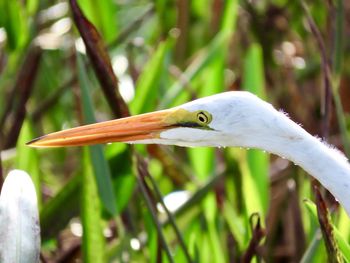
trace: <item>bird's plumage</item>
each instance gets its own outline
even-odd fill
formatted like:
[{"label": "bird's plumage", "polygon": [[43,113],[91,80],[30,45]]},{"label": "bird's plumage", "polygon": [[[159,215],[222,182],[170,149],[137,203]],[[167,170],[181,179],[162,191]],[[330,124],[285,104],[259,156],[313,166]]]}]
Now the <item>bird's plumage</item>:
[{"label": "bird's plumage", "polygon": [[80,145],[118,141],[148,144],[152,143],[193,147],[202,146],[235,146],[261,149],[288,159],[303,168],[314,177],[336,197],[350,216],[350,167],[346,158],[339,151],[307,133],[302,127],[291,120],[283,113],[277,110],[270,104],[260,99],[256,96],[248,92],[234,91],[219,94],[196,100],[168,110],[141,115],[135,117],[80,127],[46,136],[33,142],[32,146],[59,146]]}]

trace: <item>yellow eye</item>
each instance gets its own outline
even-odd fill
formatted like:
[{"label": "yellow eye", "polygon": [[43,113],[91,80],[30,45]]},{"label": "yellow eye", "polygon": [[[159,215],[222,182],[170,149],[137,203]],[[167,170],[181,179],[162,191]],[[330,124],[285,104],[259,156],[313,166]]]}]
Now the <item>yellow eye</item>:
[{"label": "yellow eye", "polygon": [[199,123],[204,124],[209,124],[211,121],[211,115],[209,113],[202,111],[201,111],[197,113],[197,119]]}]

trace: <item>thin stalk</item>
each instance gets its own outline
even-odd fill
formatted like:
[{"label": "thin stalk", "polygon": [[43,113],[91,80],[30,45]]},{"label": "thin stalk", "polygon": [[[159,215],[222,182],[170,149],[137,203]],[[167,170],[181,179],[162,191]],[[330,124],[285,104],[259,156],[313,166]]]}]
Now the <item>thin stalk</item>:
[{"label": "thin stalk", "polygon": [[117,46],[124,42],[135,30],[139,29],[141,25],[145,22],[146,19],[150,18],[153,13],[154,15],[155,10],[155,6],[152,4],[151,6],[147,8],[145,12],[143,13],[133,21],[119,33],[119,35],[111,42],[107,45],[107,49],[115,48]]},{"label": "thin stalk", "polygon": [[339,87],[340,83],[343,60],[343,52],[344,40],[343,36],[344,32],[344,5],[343,0],[337,0],[335,11],[336,22],[335,27],[335,39],[333,56],[332,79],[333,93],[336,111],[338,122],[340,128],[341,136],[344,147],[345,152],[348,157],[350,156],[350,146],[348,133],[346,127],[346,123],[343,109],[339,93]]},{"label": "thin stalk", "polygon": [[329,135],[330,113],[332,87],[331,78],[330,62],[327,55],[326,46],[324,40],[320,31],[316,24],[306,3],[302,0],[301,0],[301,4],[304,10],[307,20],[309,26],[312,33],[315,38],[317,44],[321,55],[321,68],[323,72],[322,76],[324,85],[324,99],[322,104],[321,113],[323,121],[322,126],[322,136],[327,139]]},{"label": "thin stalk", "polygon": [[343,36],[344,32],[344,5],[343,0],[337,0],[336,3],[335,14],[336,22],[335,26],[336,26],[334,31],[335,33],[334,37],[335,37],[333,57],[333,72],[334,76],[340,76],[341,70],[342,70],[343,58],[343,52],[344,40]]},{"label": "thin stalk", "polygon": [[69,80],[65,82],[59,87],[51,94],[49,95],[47,99],[43,100],[43,101],[34,111],[31,115],[31,119],[32,118],[34,122],[38,121],[42,116],[44,114],[53,106],[57,103],[60,98],[64,93],[66,91],[73,85],[77,82],[77,78],[78,77],[74,76],[69,79]]},{"label": "thin stalk", "polygon": [[315,232],[310,244],[304,254],[301,260],[300,259],[300,263],[306,263],[312,261],[312,259],[319,245],[322,238],[322,234],[320,229],[318,228]]},{"label": "thin stalk", "polygon": [[169,260],[169,262],[173,263],[174,262],[169,248],[166,243],[166,241],[164,235],[163,235],[161,226],[158,221],[157,217],[156,212],[152,204],[152,202],[150,196],[149,196],[141,178],[140,175],[136,177],[138,178],[137,179],[138,185],[142,193],[142,195],[144,198],[145,202],[147,206],[157,230],[160,241],[165,252]]},{"label": "thin stalk", "polygon": [[[16,97],[14,102],[18,105],[13,111],[13,121],[9,127],[10,127],[7,131],[6,137],[2,146],[6,149],[14,147],[18,139],[21,128],[27,113],[26,108],[27,103],[33,90],[35,86],[35,80],[38,75],[40,68],[39,68],[43,51],[39,47],[33,46],[28,53],[23,63],[19,73],[15,85],[19,87],[14,89],[18,90],[17,91]],[[6,122],[6,116],[4,120]]]},{"label": "thin stalk", "polygon": [[193,262],[190,255],[188,250],[185,244],[184,240],[180,231],[177,225],[173,216],[168,209],[163,200],[162,194],[161,193],[157,185],[154,180],[150,174],[147,174],[147,178],[149,179],[156,194],[156,196],[167,215],[169,222],[172,226],[176,234],[179,241],[179,243],[184,253],[187,260],[187,262]]},{"label": "thin stalk", "polygon": [[136,177],[138,185],[141,191],[143,197],[145,201],[147,207],[151,215],[153,221],[156,227],[159,239],[160,242],[168,258],[170,263],[174,262],[169,248],[166,242],[166,240],[164,236],[162,231],[162,227],[158,220],[154,204],[153,204],[149,193],[149,189],[146,188],[146,183],[143,179],[147,176],[144,171],[142,163],[142,159],[140,160],[141,157],[134,151],[133,152],[133,158],[134,162],[136,165],[136,169],[137,175]]},{"label": "thin stalk", "polygon": [[[220,173],[216,175],[209,176],[209,178],[201,188],[195,192],[196,193],[189,198],[182,206],[173,213],[173,216],[177,217],[180,216],[186,212],[187,210],[201,202],[207,195],[220,181],[223,177],[225,173]],[[163,222],[163,226],[165,226],[169,224],[169,219]]]},{"label": "thin stalk", "polygon": [[345,152],[347,156],[350,156],[350,145],[346,127],[345,117],[339,94],[339,85],[340,79],[341,67],[343,56],[342,50],[343,44],[343,38],[342,36],[344,19],[343,10],[343,5],[342,0],[338,0],[338,5],[336,11],[336,15],[337,19],[336,24],[336,32],[333,73],[331,70],[331,66],[329,60],[327,56],[326,48],[321,34],[315,22],[312,17],[308,7],[306,3],[302,0],[301,0],[301,4],[305,12],[311,31],[315,38],[320,50],[322,61],[322,68],[324,76],[325,85],[329,86],[331,90],[334,99],[338,123],[341,133],[342,140]]},{"label": "thin stalk", "polygon": [[350,148],[348,132],[347,130],[345,117],[341,101],[340,97],[338,92],[334,92],[333,96],[334,98],[335,107],[338,121],[339,129],[340,127],[341,136],[344,148],[345,154],[346,152],[347,157],[350,157]]}]

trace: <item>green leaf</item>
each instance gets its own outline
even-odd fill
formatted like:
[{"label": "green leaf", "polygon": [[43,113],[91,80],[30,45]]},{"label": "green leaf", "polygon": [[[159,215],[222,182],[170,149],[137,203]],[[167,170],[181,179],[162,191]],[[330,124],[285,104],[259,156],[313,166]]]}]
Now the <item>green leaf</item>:
[{"label": "green leaf", "polygon": [[[337,227],[331,222],[332,227],[334,231],[335,238],[337,242],[338,248],[339,246],[340,251],[347,262],[350,262],[350,246],[348,242],[346,241],[342,235],[341,231],[339,231]],[[313,219],[318,221],[317,210],[316,204],[309,200],[306,200],[304,203],[308,210],[310,214]]]},{"label": "green leaf", "polygon": [[34,133],[32,129],[31,124],[29,120],[25,120],[22,126],[16,148],[17,152],[16,159],[16,168],[26,171],[31,177],[33,181],[36,190],[38,201],[38,206],[41,207],[41,178],[39,169],[40,165],[39,164],[39,160],[37,150],[33,148],[30,148],[25,144],[29,141],[34,137]]},{"label": "green leaf", "polygon": [[170,38],[165,41],[160,43],[156,51],[152,57],[144,67],[143,71],[138,79],[136,87],[135,97],[130,106],[133,114],[137,114],[146,112],[150,111],[154,108],[157,97],[158,99],[158,94],[157,90],[160,85],[160,81],[161,77],[164,73],[165,65],[165,57],[170,45],[174,40]]},{"label": "green leaf", "polygon": [[8,1],[1,1],[0,5],[3,18],[1,20],[6,31],[8,42],[7,40],[8,45],[11,50],[15,50],[23,47],[27,40],[29,36],[29,32],[27,22],[27,17],[25,13],[24,7],[22,6],[21,1],[17,0]]},{"label": "green leaf", "polygon": [[[109,213],[115,216],[116,212],[116,208],[115,197],[112,185],[111,175],[107,161],[104,155],[103,150],[101,145],[94,145],[89,147],[90,152],[90,156],[93,167],[95,179],[97,184],[98,188],[99,195],[103,204]],[[84,115],[85,123],[92,123],[96,122],[94,115],[93,108],[90,96],[89,89],[89,83],[88,78],[84,70],[84,66],[81,58],[78,54],[78,72],[81,91],[82,97],[82,106]]]},{"label": "green leaf", "polygon": [[132,197],[134,193],[134,189],[136,185],[136,180],[135,176],[132,172],[132,165],[130,149],[126,144],[116,143],[106,145],[105,153],[108,160],[110,169],[112,174],[116,176],[113,177],[113,186],[117,202],[117,213],[120,214],[127,205]]},{"label": "green leaf", "polygon": [[[223,43],[228,40],[227,35],[221,32],[217,34],[213,40],[204,48],[198,52],[192,62],[186,69],[183,73],[183,76],[186,80],[191,81],[197,77],[210,63],[212,59],[216,57],[217,53],[222,47]],[[190,94],[187,92],[183,92],[184,86],[184,81],[178,80],[168,89],[161,101],[159,107],[161,109],[176,105],[179,105],[185,102],[190,98]]]},{"label": "green leaf", "polygon": [[39,6],[39,0],[27,0],[26,3],[26,10],[29,16],[30,15],[34,15],[36,12]]},{"label": "green leaf", "polygon": [[101,215],[101,205],[94,177],[94,173],[90,162],[91,158],[90,153],[87,147],[83,147],[83,166],[82,189],[82,211],[81,215],[83,227],[83,254],[84,262],[91,263],[101,263],[105,262],[105,245],[102,228]]},{"label": "green leaf", "polygon": [[339,208],[339,216],[336,226],[337,224],[337,227],[342,236],[345,240],[348,240],[350,236],[350,230],[349,217],[345,210],[340,205]]},{"label": "green leaf", "polygon": [[[263,99],[266,99],[265,92],[265,85],[264,74],[263,61],[262,50],[259,44],[254,43],[250,46],[247,52],[244,62],[243,89],[251,92]],[[264,213],[266,214],[268,206],[269,198],[269,154],[262,151],[253,149],[248,151],[247,156],[250,173],[254,180],[257,188],[263,209]]]},{"label": "green leaf", "polygon": [[[212,45],[208,51],[208,57],[201,62],[207,62],[207,68],[201,72],[203,75],[204,83],[200,86],[204,87],[198,92],[199,98],[221,92],[225,89],[224,84],[224,73],[227,57],[229,40],[235,29],[234,25],[237,17],[236,13],[238,1],[232,0],[226,2],[222,24],[220,31],[217,36],[222,36],[222,40],[217,43],[219,45]],[[215,262],[226,262],[222,246],[220,246],[220,234],[217,228],[216,220],[217,214],[217,206],[214,193],[212,193],[206,197],[202,204],[208,225],[208,240],[209,242],[212,260]],[[213,174],[215,165],[215,150],[212,148],[192,148],[188,150],[191,162],[198,177],[202,180]],[[200,66],[192,73],[195,77],[195,72],[199,72],[199,69],[203,67],[205,63],[197,65]],[[215,53],[215,56],[210,55]]]},{"label": "green leaf", "polygon": [[118,31],[118,26],[116,14],[117,6],[113,0],[93,1],[95,0],[78,0],[79,5],[82,9],[87,18],[95,25],[102,34],[107,43],[115,39]]}]

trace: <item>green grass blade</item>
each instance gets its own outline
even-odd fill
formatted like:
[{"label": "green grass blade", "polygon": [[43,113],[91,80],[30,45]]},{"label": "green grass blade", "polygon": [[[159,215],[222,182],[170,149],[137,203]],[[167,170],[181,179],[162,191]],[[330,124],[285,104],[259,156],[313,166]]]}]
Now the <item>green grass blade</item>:
[{"label": "green grass blade", "polygon": [[133,114],[137,114],[147,112],[153,110],[155,105],[156,99],[158,98],[158,94],[157,90],[160,85],[161,76],[165,73],[165,58],[170,45],[173,41],[170,37],[169,39],[159,44],[157,49],[153,56],[144,67],[143,71],[138,79],[135,93],[135,97],[130,106],[131,110]]},{"label": "green grass blade", "polygon": [[224,205],[223,211],[223,215],[225,218],[228,225],[228,227],[234,237],[238,247],[238,251],[243,251],[243,249],[247,247],[248,243],[247,233],[247,229],[243,219],[242,219],[228,202],[225,202]]},{"label": "green grass blade", "polygon": [[91,153],[86,146],[83,150],[83,165],[82,188],[82,209],[81,214],[83,229],[83,242],[82,242],[84,262],[91,263],[101,263],[105,262],[105,254],[104,256],[105,248],[104,239],[102,230],[101,213],[101,205],[100,200],[98,197],[98,193],[94,176],[94,173],[91,164],[91,156],[89,156]]},{"label": "green grass blade", "polygon": [[350,229],[349,218],[344,208],[340,207],[339,208],[339,217],[336,225],[344,240],[349,240],[350,234]]},{"label": "green grass blade", "polygon": [[29,35],[27,16],[25,15],[25,11],[20,1],[0,1],[0,7],[2,7],[0,12],[2,12],[2,17],[1,22],[3,23],[0,27],[3,26],[6,30],[8,42],[7,40],[8,47],[12,50],[15,50],[23,47],[28,39]]},{"label": "green grass blade", "polygon": [[[101,145],[95,145],[89,147],[90,151],[90,156],[93,167],[95,177],[98,188],[99,195],[103,204],[107,211],[113,215],[117,214],[116,213],[116,208],[115,197],[112,185],[111,175],[107,161],[104,155],[103,150]],[[84,66],[82,60],[78,54],[78,72],[81,91],[82,97],[82,106],[84,115],[85,123],[92,123],[96,122],[95,119],[91,99],[89,93],[89,82],[86,74],[84,70]]]},{"label": "green grass blade", "polygon": [[341,232],[333,225],[334,232],[335,236],[336,239],[340,250],[342,254],[346,261],[346,262],[350,262],[350,246],[348,242],[344,239]]},{"label": "green grass blade", "polygon": [[[265,90],[264,70],[263,65],[263,60],[262,51],[261,47],[257,44],[252,44],[249,48],[246,55],[244,62],[243,89],[251,92],[263,99],[266,99]],[[267,211],[269,199],[269,179],[268,175],[269,169],[269,154],[265,153],[260,150],[253,149],[248,151],[247,156],[249,169],[257,187],[264,213],[268,212]]]},{"label": "green grass blade", "polygon": [[[340,230],[331,222],[331,226],[332,225],[335,238],[336,241],[340,251],[344,258],[347,262],[350,262],[350,246],[348,242],[344,238]],[[317,214],[317,209],[315,204],[311,201],[306,201],[305,204],[309,212],[311,217],[316,221],[318,217]]]},{"label": "green grass blade", "polygon": [[33,181],[37,195],[39,209],[41,206],[41,180],[39,168],[40,167],[39,162],[39,157],[36,149],[30,148],[25,144],[35,136],[32,129],[31,124],[28,120],[25,120],[22,126],[16,148],[17,152],[16,161],[16,168],[26,171],[31,177]]},{"label": "green grass blade", "polygon": [[[222,33],[218,33],[214,39],[204,48],[198,52],[196,57],[190,65],[186,69],[183,74],[183,76],[186,80],[190,81],[196,78],[202,70],[208,66],[212,59],[216,57],[217,51],[222,47],[222,43],[227,41],[227,35]],[[190,94],[184,93],[183,91],[184,85],[183,81],[179,80],[174,83],[167,91],[161,101],[159,107],[161,109],[166,108],[186,102],[190,98]]]},{"label": "green grass blade", "polygon": [[[203,87],[198,94],[201,97],[210,95],[221,92],[225,89],[224,84],[224,71],[226,63],[230,36],[233,34],[237,11],[237,1],[232,0],[226,2],[222,24],[219,35],[222,36],[223,40],[219,42],[219,45],[214,47],[212,51],[208,51],[209,54],[215,54],[215,56],[208,55],[207,60],[202,61],[207,63],[208,68],[202,71],[205,81],[203,85],[198,85]],[[212,252],[210,258],[215,262],[226,262],[225,255],[223,248],[220,244],[221,237],[216,225],[217,209],[216,200],[214,194],[212,193],[206,197],[203,203],[203,209],[208,225],[208,238],[210,249]],[[191,162],[198,177],[203,180],[214,172],[215,162],[214,148],[193,148],[188,150],[189,152]],[[201,69],[204,64],[202,64],[197,70]]]},{"label": "green grass blade", "polygon": [[314,262],[314,260],[316,256],[315,255],[319,249],[321,241],[322,241],[322,234],[319,228],[314,234],[314,235],[310,243],[300,261],[300,263],[305,263]]},{"label": "green grass blade", "polygon": [[[207,84],[205,90],[209,87],[212,92],[218,92],[223,89],[223,78],[224,80],[223,72],[229,50],[228,49],[229,40],[234,32],[236,23],[238,6],[238,1],[234,0],[226,1],[222,23],[220,30],[209,44],[198,52],[196,57],[183,73],[184,80],[193,81],[207,67],[209,72],[214,72],[210,75],[217,77],[206,77],[207,80],[212,79],[212,85]],[[185,102],[190,98],[190,94],[183,92],[184,85],[183,81],[177,81],[169,88],[161,102],[159,108],[166,108],[170,106],[178,105]],[[213,93],[207,91],[205,92],[207,95]],[[216,66],[212,68],[212,61]],[[218,78],[219,74],[222,77]]]},{"label": "green grass blade", "polygon": [[116,36],[118,32],[117,21],[116,13],[117,7],[113,0],[96,1],[92,0],[78,0],[79,5],[90,22],[91,22],[95,25],[102,34],[105,41],[108,42],[112,41]]},{"label": "green grass blade", "polygon": [[105,150],[105,155],[108,160],[109,166],[111,170],[111,175],[117,175],[113,177],[113,187],[117,202],[117,214],[121,213],[128,204],[134,193],[134,189],[136,185],[136,179],[132,171],[132,165],[130,149],[126,144],[117,143],[106,145]]}]

